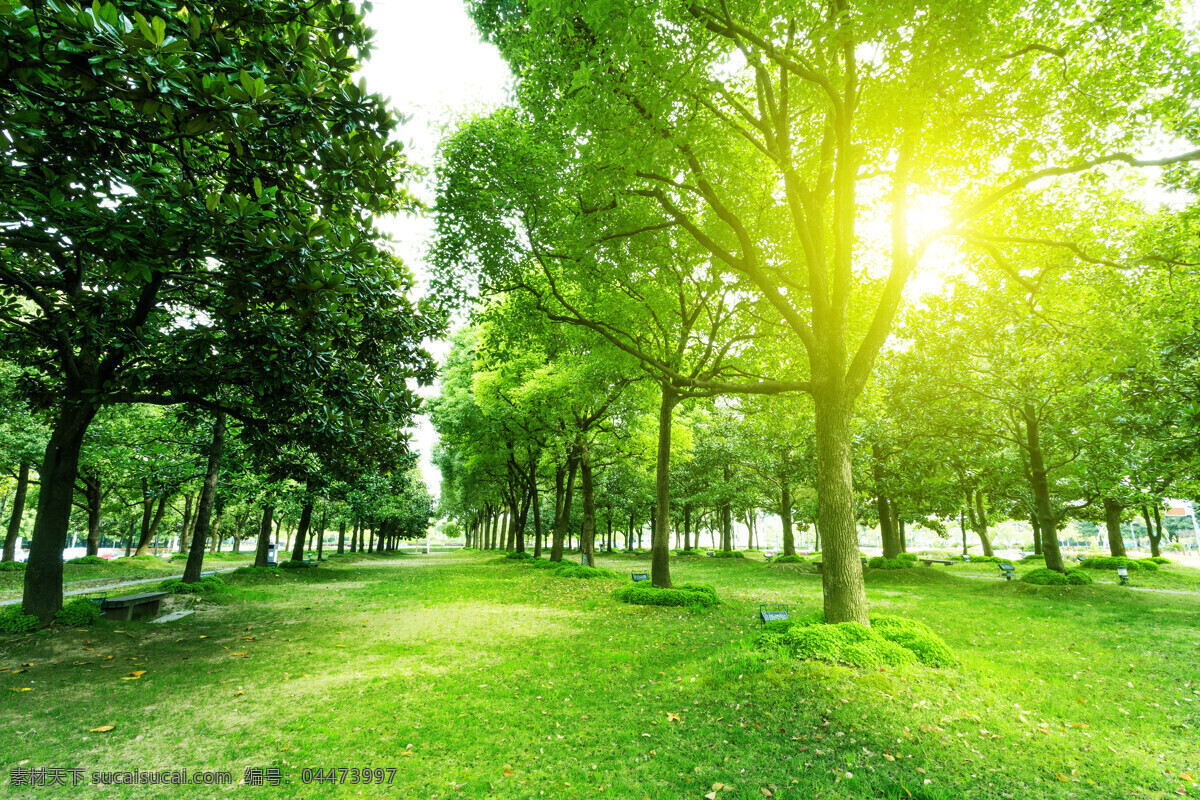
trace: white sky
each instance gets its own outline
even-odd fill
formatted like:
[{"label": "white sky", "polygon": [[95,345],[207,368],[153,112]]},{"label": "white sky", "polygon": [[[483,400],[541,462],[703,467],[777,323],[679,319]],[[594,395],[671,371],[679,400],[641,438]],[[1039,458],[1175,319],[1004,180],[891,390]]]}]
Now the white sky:
[{"label": "white sky", "polygon": [[[376,0],[367,22],[376,31],[374,52],[363,70],[370,91],[390,97],[393,107],[410,118],[399,133],[411,161],[425,170],[408,188],[431,206],[434,199],[433,175],[434,155],[443,131],[457,117],[506,103],[509,95],[510,73],[494,47],[482,43],[460,0]],[[416,275],[422,291],[427,273],[425,257],[432,229],[429,216],[388,219],[381,226],[396,239],[395,250]],[[428,488],[436,496],[440,490],[440,475],[428,458],[437,437],[427,418],[420,417],[412,442],[421,455],[421,467]],[[445,342],[427,342],[430,352],[439,360],[447,353]],[[435,388],[421,391],[427,398],[436,395]]]}]

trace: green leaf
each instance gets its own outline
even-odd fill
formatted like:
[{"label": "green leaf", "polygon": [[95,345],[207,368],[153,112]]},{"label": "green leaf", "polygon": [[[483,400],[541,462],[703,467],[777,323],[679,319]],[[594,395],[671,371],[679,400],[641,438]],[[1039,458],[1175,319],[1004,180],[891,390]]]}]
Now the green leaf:
[{"label": "green leaf", "polygon": [[212,191],[206,197],[206,207],[209,211],[213,211],[216,207],[221,198],[221,193],[218,191]]},{"label": "green leaf", "polygon": [[256,197],[260,197],[262,193],[263,189],[262,183],[259,177],[255,176],[253,179],[253,187],[254,193]]}]

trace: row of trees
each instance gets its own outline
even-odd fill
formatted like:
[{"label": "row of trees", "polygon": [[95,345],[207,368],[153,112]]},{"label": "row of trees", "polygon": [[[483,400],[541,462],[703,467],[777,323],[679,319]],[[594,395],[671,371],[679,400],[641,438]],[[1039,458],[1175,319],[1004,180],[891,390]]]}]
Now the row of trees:
[{"label": "row of trees", "polygon": [[[44,430],[44,445],[35,459],[26,449],[15,456],[20,475],[36,474],[39,487],[23,600],[25,611],[49,621],[62,603],[62,554],[77,485],[104,496],[84,462],[98,420],[127,425],[150,405],[181,408],[174,418],[205,441],[191,550],[184,580],[196,580],[218,499],[216,489],[235,434],[239,459],[271,485],[291,479],[304,487],[300,527],[309,525],[317,497],[340,485],[369,493],[373,481],[403,483],[409,465],[405,429],[418,405],[409,383],[433,378],[421,340],[438,328],[437,319],[406,299],[412,279],[391,253],[374,219],[413,206],[401,182],[410,169],[394,137],[399,118],[352,77],[371,45],[361,10],[353,3],[268,2],[232,5],[220,2],[53,0],[0,6],[0,129],[0,343],[15,373],[15,393],[33,409],[26,431]],[[147,471],[143,501],[156,506],[166,494]]]},{"label": "row of trees", "polygon": [[[977,282],[994,281],[1040,315],[1050,275],[1071,284],[1081,264],[1116,273],[1159,257],[1163,243],[1154,225],[1111,226],[1139,210],[1126,201],[1139,168],[1188,164],[1200,155],[1186,139],[1195,132],[1195,45],[1182,20],[1167,8],[1016,3],[983,13],[961,4],[920,2],[720,3],[641,4],[620,0],[514,4],[476,0],[468,4],[483,34],[498,46],[516,74],[519,106],[468,122],[445,143],[440,177],[438,266],[441,296],[449,303],[480,301],[480,313],[559,326],[536,336],[555,375],[562,327],[589,334],[574,349],[593,391],[571,408],[570,447],[553,456],[555,485],[595,484],[593,434],[605,427],[627,432],[624,382],[657,393],[652,582],[669,587],[673,420],[678,408],[705,398],[805,393],[810,399],[811,437],[786,440],[813,452],[811,483],[824,550],[825,617],[831,622],[869,620],[857,548],[855,460],[861,452],[858,421],[893,399],[890,384],[871,380],[918,337],[898,326],[934,324],[900,317],[911,275],[949,265]],[[1060,465],[1046,458],[1036,403],[992,444],[999,448],[1020,433],[1038,529],[1052,532],[1058,524],[1050,485]],[[928,331],[936,337],[1004,338],[1004,330]],[[1053,536],[1042,536],[1049,566],[1062,569]],[[1167,155],[1136,153],[1146,141],[1170,142]],[[535,493],[538,481],[528,469],[511,480]],[[881,519],[893,518],[891,491],[876,502]],[[886,461],[893,446],[880,429],[876,461]],[[885,547],[894,552],[898,527],[888,526]],[[584,488],[584,541],[592,516]],[[726,399],[735,410],[751,401]]]}]

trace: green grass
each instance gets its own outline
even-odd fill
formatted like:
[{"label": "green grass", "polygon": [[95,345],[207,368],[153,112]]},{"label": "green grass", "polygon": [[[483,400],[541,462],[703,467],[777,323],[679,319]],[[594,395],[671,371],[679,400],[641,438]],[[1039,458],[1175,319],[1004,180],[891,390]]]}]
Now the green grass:
[{"label": "green grass", "polygon": [[[720,782],[719,798],[811,798],[1173,798],[1195,789],[1179,773],[1198,772],[1200,597],[1131,591],[1115,586],[1047,587],[965,578],[941,568],[869,572],[867,579],[872,612],[920,620],[946,641],[961,664],[854,669],[755,652],[759,602],[786,602],[797,616],[820,610],[820,577],[751,561],[686,560],[672,565],[676,582],[715,585],[723,604],[704,610],[626,605],[611,599],[612,581],[568,580],[480,553],[332,561],[319,569],[230,578],[224,605],[200,603],[201,612],[169,625],[101,622],[83,631],[59,628],[33,635],[0,637],[0,667],[24,673],[0,672],[7,725],[0,729],[1,768],[51,766],[114,769],[228,769],[238,781],[246,767],[279,768],[290,785],[281,787],[114,787],[103,792],[109,798],[312,797],[487,798],[701,798]],[[395,768],[391,787],[302,785],[303,767]],[[88,796],[86,788],[37,789],[48,796]],[[630,561],[600,558],[600,564],[628,572]]]}]

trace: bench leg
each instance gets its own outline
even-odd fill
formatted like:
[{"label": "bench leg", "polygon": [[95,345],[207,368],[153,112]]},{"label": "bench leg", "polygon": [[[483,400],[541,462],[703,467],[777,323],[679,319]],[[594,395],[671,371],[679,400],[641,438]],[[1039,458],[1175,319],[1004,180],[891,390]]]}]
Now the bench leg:
[{"label": "bench leg", "polygon": [[116,621],[130,621],[132,609],[128,606],[113,608],[108,609],[103,612],[105,619]]}]

